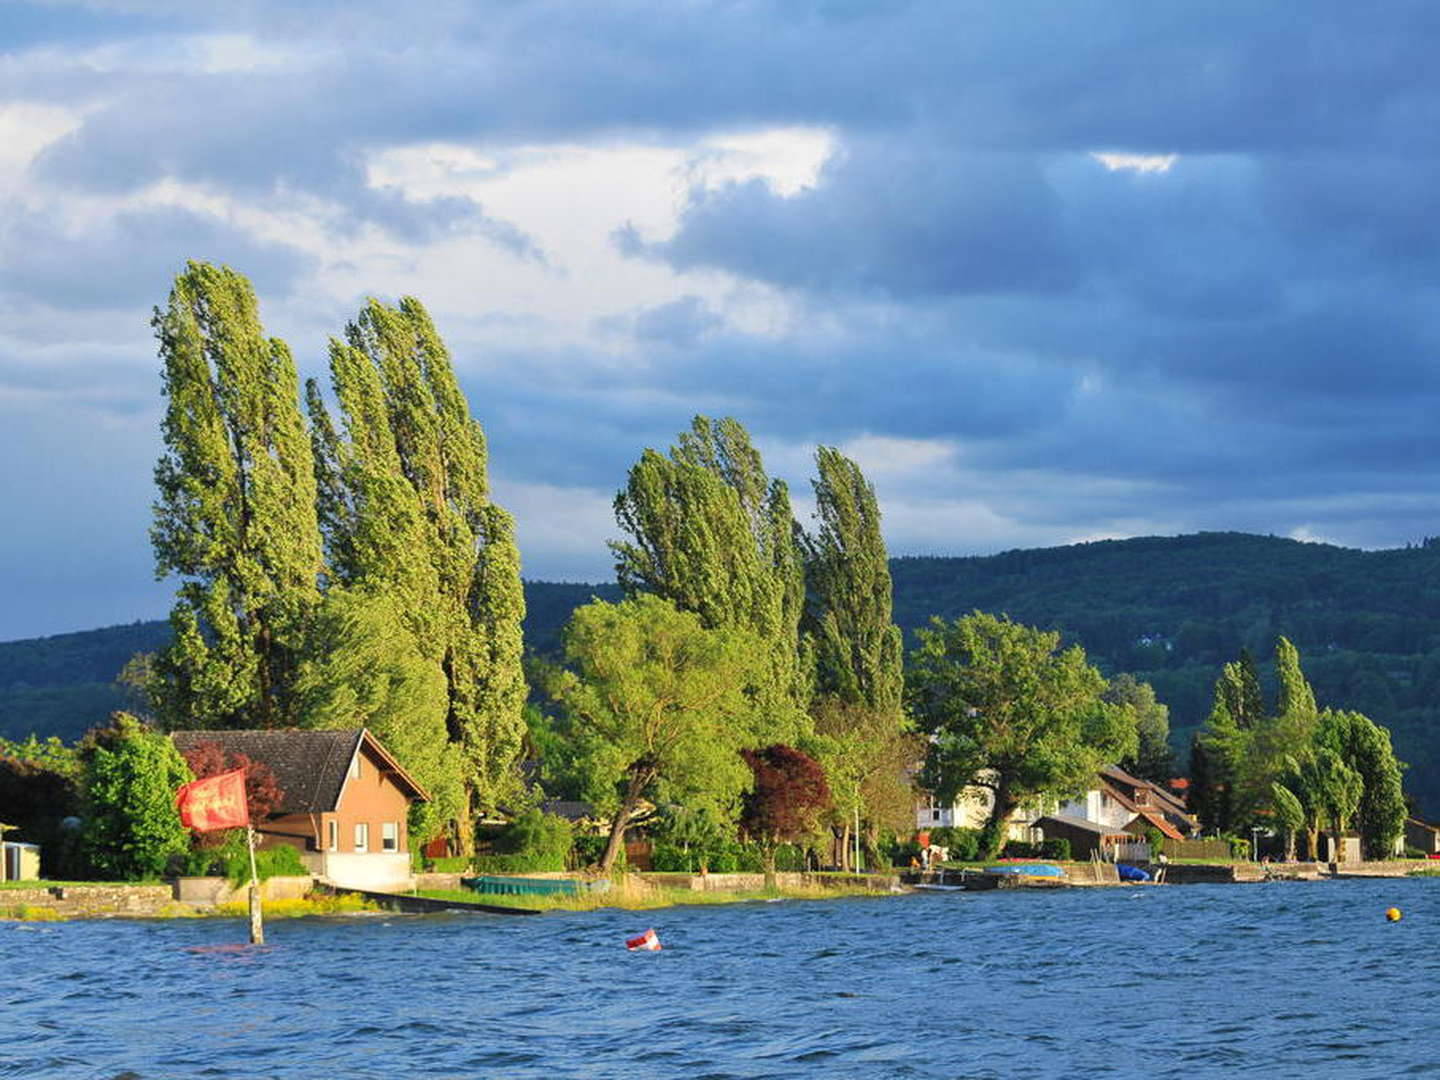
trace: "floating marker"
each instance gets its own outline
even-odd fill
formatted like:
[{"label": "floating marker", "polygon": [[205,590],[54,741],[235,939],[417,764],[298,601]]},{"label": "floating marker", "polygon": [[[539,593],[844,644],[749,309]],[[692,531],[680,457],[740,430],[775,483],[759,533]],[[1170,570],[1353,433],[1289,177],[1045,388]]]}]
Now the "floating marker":
[{"label": "floating marker", "polygon": [[663,948],[653,928],[637,936],[627,939],[626,944],[627,949],[631,951],[659,951]]},{"label": "floating marker", "polygon": [[1401,919],[1402,915],[1401,911],[1395,907],[1391,907],[1386,910],[1386,919],[1392,922],[1398,921]]}]

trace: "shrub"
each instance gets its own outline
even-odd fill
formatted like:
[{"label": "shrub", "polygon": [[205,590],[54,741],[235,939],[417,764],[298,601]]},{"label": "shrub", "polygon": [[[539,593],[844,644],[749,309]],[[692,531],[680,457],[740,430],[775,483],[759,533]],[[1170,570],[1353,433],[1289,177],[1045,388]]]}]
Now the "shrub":
[{"label": "shrub", "polygon": [[566,859],[574,840],[570,823],[562,817],[531,810],[521,814],[495,838],[494,849],[497,856],[517,856],[525,860],[528,871],[561,871],[566,869]]},{"label": "shrub", "polygon": [[958,827],[941,827],[929,830],[932,845],[941,846],[948,848],[951,861],[974,862],[979,856],[981,837],[981,830]]},{"label": "shrub", "polygon": [[1013,840],[1006,842],[1000,854],[1006,858],[1034,858],[1041,857],[1043,853],[1043,845]]},{"label": "shrub", "polygon": [[1044,858],[1066,861],[1071,859],[1072,855],[1071,843],[1068,838],[1057,837],[1044,840],[1039,847]]}]

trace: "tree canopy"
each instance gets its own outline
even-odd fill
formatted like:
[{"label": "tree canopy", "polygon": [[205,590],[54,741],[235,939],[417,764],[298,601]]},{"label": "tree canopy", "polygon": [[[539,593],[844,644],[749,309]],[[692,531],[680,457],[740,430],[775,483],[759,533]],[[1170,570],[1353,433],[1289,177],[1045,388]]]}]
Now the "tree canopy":
[{"label": "tree canopy", "polygon": [[738,628],[707,628],[696,613],[679,610],[659,596],[640,594],[616,604],[597,601],[577,609],[564,635],[569,670],[556,674],[551,694],[559,701],[588,796],[613,819],[601,870],[608,871],[617,857],[625,832],[642,802],[672,802],[709,810],[731,822],[750,775],[738,751],[761,744],[767,726],[748,690],[765,664],[765,654],[754,634]]},{"label": "tree canopy", "polygon": [[1025,798],[1043,795],[1066,796],[1082,790],[1101,766],[1134,753],[1138,741],[1131,710],[1102,701],[1106,682],[1077,645],[1061,651],[1059,635],[1014,623],[1006,617],[977,612],[949,622],[936,618],[929,628],[919,632],[920,646],[913,652],[908,682],[913,713],[931,740],[924,773],[927,784],[943,798],[952,799],[967,786],[987,787],[995,796],[987,829],[988,854],[999,848],[1001,825]]}]

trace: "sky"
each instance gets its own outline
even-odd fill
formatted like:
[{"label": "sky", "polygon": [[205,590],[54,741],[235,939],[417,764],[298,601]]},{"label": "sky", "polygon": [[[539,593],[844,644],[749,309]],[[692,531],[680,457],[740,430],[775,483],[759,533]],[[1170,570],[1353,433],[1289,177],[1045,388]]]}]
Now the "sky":
[{"label": "sky", "polygon": [[0,641],[164,616],[176,582],[155,581],[148,536],[162,401],[150,316],[187,258],[227,263],[254,281],[267,331],[291,344],[303,375],[323,376],[326,344],[370,297],[418,296],[434,315],[489,442],[495,498],[514,513],[527,578],[610,580],[611,499],[644,447],[666,448],[696,412],[742,420],[807,517],[815,446],[836,445],[859,462],[877,490],[891,554],[973,554],[1129,536],[1237,529],[1372,549],[1440,534],[1440,304],[1440,7],[1427,0],[1293,5],[1057,0],[1020,4],[917,0],[455,2],[102,0],[86,3],[0,3]]}]

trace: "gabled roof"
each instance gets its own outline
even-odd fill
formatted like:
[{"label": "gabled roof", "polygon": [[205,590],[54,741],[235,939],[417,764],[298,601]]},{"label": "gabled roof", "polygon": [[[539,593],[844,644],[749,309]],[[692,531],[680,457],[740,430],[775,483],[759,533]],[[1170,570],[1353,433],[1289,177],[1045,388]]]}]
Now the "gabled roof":
[{"label": "gabled roof", "polygon": [[173,732],[172,739],[182,753],[204,742],[214,742],[227,752],[244,754],[269,766],[283,794],[281,805],[273,811],[277,814],[333,812],[337,807],[353,758],[363,745],[381,764],[382,770],[412,799],[429,802],[429,795],[366,729],[341,730],[226,730]]},{"label": "gabled roof", "polygon": [[1178,840],[1184,839],[1183,834],[1160,813],[1149,809],[1142,808],[1137,811],[1137,816],[1156,828],[1165,836],[1171,839]]},{"label": "gabled roof", "polygon": [[1125,829],[1108,826],[1086,819],[1074,817],[1067,815],[1043,815],[1031,823],[1035,826],[1041,826],[1041,822],[1051,822],[1104,836],[1129,836]]}]

